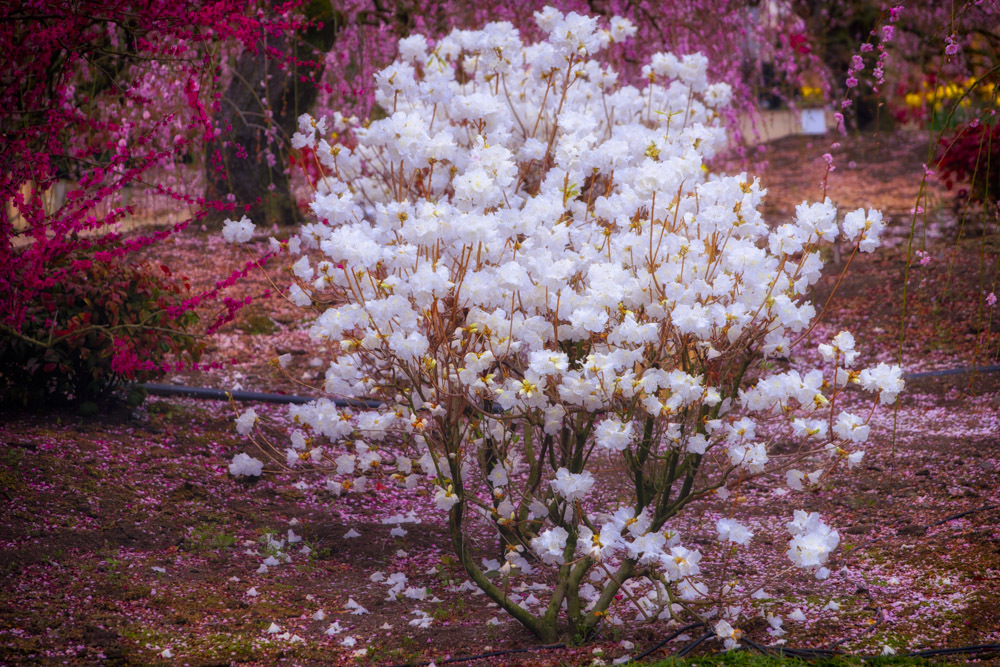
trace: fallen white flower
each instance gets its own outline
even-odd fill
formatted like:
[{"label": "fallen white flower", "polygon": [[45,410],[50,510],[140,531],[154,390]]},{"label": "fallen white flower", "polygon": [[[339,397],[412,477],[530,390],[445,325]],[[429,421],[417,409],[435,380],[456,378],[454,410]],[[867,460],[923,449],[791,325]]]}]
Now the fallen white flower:
[{"label": "fallen white flower", "polygon": [[263,462],[244,453],[235,455],[229,467],[230,473],[235,476],[259,476],[262,474]]},{"label": "fallen white flower", "polygon": [[368,610],[359,604],[351,597],[347,603],[346,602],[345,608],[353,610],[351,613],[354,615],[358,615],[369,614]]}]

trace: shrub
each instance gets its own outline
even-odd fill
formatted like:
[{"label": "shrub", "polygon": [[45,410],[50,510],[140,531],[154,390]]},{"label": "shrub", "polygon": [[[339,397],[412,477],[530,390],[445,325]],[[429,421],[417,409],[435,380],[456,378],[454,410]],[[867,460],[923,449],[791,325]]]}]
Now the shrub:
[{"label": "shrub", "polygon": [[176,316],[189,285],[172,276],[168,267],[130,264],[119,258],[100,262],[91,259],[92,253],[78,253],[63,258],[52,267],[56,276],[63,270],[63,279],[54,278],[28,305],[20,332],[8,328],[0,341],[0,402],[25,405],[43,403],[93,401],[104,397],[127,381],[150,379],[170,366],[165,362],[169,354],[193,362],[199,358],[202,346],[188,330],[198,318],[191,310]]},{"label": "shrub", "polygon": [[[737,505],[741,484],[773,480],[801,491],[839,464],[850,468],[862,458],[875,406],[893,402],[902,385],[898,366],[855,371],[854,337],[844,331],[818,350],[827,370],[798,365],[779,371],[817,315],[805,295],[821,274],[820,245],[838,237],[836,212],[830,201],[798,206],[796,221],[769,228],[757,210],[765,193],[756,179],[708,174],[705,164],[726,142],[719,115],[730,99],[729,86],[707,82],[705,57],[656,54],[644,69],[644,89],[619,84],[615,72],[590,57],[633,31],[629,22],[616,19],[603,31],[594,19],[547,9],[535,15],[548,39],[526,46],[508,23],[494,23],[479,31],[457,31],[432,46],[418,35],[400,42],[400,59],[377,75],[376,97],[388,116],[356,128],[303,118],[293,145],[314,148],[326,171],[311,207],[321,223],[308,225],[284,247],[319,251],[323,261],[296,260],[288,298],[321,311],[309,330],[317,346],[337,345],[340,353],[325,372],[327,393],[382,401],[381,409],[339,409],[329,399],[291,408],[296,429],[282,465],[318,464],[333,492],[361,488],[383,470],[409,489],[430,481],[436,506],[447,514],[452,547],[472,581],[498,605],[545,641],[555,640],[564,626],[570,637],[587,638],[605,618],[621,623],[620,598],[650,619],[691,614],[720,621],[715,632],[731,646],[743,600],[730,585],[705,585],[701,561],[705,535],[680,535],[676,518],[708,499],[732,498],[730,510],[708,529],[724,555],[753,539]],[[792,563],[821,577],[840,536],[815,514],[796,511],[783,552]],[[877,247],[882,226],[879,212],[856,210],[843,218],[844,235],[864,253]],[[855,415],[838,399],[851,384],[872,392],[874,405]],[[246,411],[236,424],[239,432],[261,438],[256,412]],[[481,537],[499,536],[501,559],[482,561]],[[781,440],[802,443],[796,453],[772,459],[769,447]],[[528,581],[548,584],[526,601],[510,592]],[[355,135],[357,147],[330,146],[330,130]],[[825,456],[824,469],[805,474],[794,467]],[[250,238],[239,222],[226,226],[229,240]],[[234,459],[234,475],[248,462]]]},{"label": "shrub", "polygon": [[967,185],[970,200],[981,202],[996,201],[1000,195],[1000,123],[982,123],[973,121],[962,127],[950,137],[941,139],[940,144],[942,150],[937,162],[939,170],[939,177],[950,191],[958,183]]}]

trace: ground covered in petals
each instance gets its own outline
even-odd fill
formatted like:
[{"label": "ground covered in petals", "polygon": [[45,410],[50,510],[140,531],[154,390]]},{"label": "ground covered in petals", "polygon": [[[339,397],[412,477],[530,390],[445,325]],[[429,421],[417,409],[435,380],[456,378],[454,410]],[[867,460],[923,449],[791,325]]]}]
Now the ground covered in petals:
[{"label": "ground covered in petals", "polygon": [[[271,473],[248,483],[231,477],[227,466],[237,452],[255,453],[234,430],[235,408],[227,403],[153,397],[137,410],[122,408],[84,419],[73,412],[5,413],[0,423],[0,661],[178,663],[198,665],[243,662],[405,664],[537,645],[538,641],[470,586],[450,552],[447,529],[431,497],[378,482],[336,498],[313,478]],[[872,256],[842,256],[830,264],[816,294],[817,309],[840,286],[800,354],[808,358],[817,342],[848,328],[862,342],[863,362],[900,360],[911,377],[897,408],[876,415],[872,443],[856,471],[835,470],[819,491],[794,495],[752,485],[741,487],[754,545],[729,563],[724,578],[752,594],[761,614],[740,627],[757,644],[832,648],[862,655],[1000,642],[1000,374],[987,368],[1000,362],[1000,314],[983,296],[997,290],[997,223],[953,206],[953,197],[929,180],[927,198],[916,202],[928,149],[918,136],[900,132],[872,141],[848,140],[833,153],[838,168],[826,178],[827,193],[843,211],[871,204],[886,213],[888,246]],[[307,383],[322,376],[322,358],[302,331],[299,311],[276,298],[268,278],[256,272],[227,295],[254,300],[207,340],[210,370],[173,372],[167,381],[186,385],[318,395]],[[822,197],[826,144],[792,136],[767,145],[765,217],[773,224],[792,214],[797,203]],[[603,628],[589,645],[490,658],[494,664],[583,664],[637,654],[671,632],[668,623],[638,621]],[[785,518],[798,508],[819,512],[842,536],[825,582],[784,570]],[[194,228],[159,248],[157,258],[204,290],[249,259],[217,236]],[[702,501],[674,527],[685,534],[722,516],[720,501]],[[702,568],[710,570],[724,561],[717,544],[705,542]],[[288,420],[281,406],[256,406],[277,429]],[[291,353],[289,376],[306,380],[303,386],[280,373],[270,360]],[[766,615],[782,616],[784,635],[775,635]],[[691,639],[683,635],[662,649],[672,652]],[[275,284],[287,285],[288,277],[270,270]],[[638,616],[623,596],[624,618]],[[701,650],[718,652],[722,645],[708,641]],[[202,314],[207,322],[217,314],[206,306]]]}]

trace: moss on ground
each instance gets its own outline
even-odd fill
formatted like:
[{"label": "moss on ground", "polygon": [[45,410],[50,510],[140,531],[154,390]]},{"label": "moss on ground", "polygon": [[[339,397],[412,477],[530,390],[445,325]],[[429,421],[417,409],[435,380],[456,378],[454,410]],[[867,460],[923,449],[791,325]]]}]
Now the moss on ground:
[{"label": "moss on ground", "polygon": [[939,661],[903,656],[883,656],[871,657],[847,656],[825,657],[807,661],[791,657],[763,655],[746,651],[733,651],[725,654],[692,658],[670,658],[663,660],[640,663],[652,667],[792,667],[809,665],[811,667],[851,667],[863,665],[867,667],[953,665],[962,664],[957,662]]}]

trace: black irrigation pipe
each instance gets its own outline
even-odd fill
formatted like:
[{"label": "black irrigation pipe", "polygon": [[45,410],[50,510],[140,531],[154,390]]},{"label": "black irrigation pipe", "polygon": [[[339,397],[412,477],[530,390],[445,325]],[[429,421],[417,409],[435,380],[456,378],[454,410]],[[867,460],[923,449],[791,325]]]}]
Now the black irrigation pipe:
[{"label": "black irrigation pipe", "polygon": [[[820,659],[838,656],[847,657],[859,657],[865,659],[873,658],[878,656],[853,655],[842,652],[823,649],[800,649],[780,647],[772,648],[762,646],[746,638],[742,638],[743,643],[752,649],[764,655],[805,659]],[[1000,644],[980,644],[951,648],[935,649],[907,652],[901,657],[928,658],[949,655],[987,653],[1000,652]]]},{"label": "black irrigation pipe", "polygon": [[660,642],[651,648],[645,651],[634,658],[630,658],[629,663],[638,661],[650,655],[672,640],[689,630],[699,627],[704,627],[704,623],[696,622],[685,626],[673,632]]},{"label": "black irrigation pipe", "polygon": [[[237,390],[232,391],[209,388],[150,383],[143,383],[138,385],[142,389],[152,395],[167,397],[183,397],[207,400],[220,400],[224,401],[233,400],[239,402],[256,402],[286,404],[304,404],[318,399],[312,397],[295,395],[266,393]],[[335,398],[331,401],[339,407],[379,408],[384,402],[368,399],[351,399]]]},{"label": "black irrigation pipe", "polygon": [[[807,648],[765,647],[743,636],[740,641],[754,651],[766,656],[785,657],[812,660],[835,657],[857,657],[868,659],[879,656],[856,656],[839,651],[827,649]],[[950,648],[922,650],[905,653],[901,657],[928,658],[948,655],[971,654],[1000,652],[1000,644],[981,644]],[[679,651],[676,656],[681,657],[705,640],[712,637],[715,633],[708,634],[696,640]],[[652,649],[629,661],[633,662],[642,659],[661,647],[665,641]],[[671,638],[675,637],[680,633],[675,633]]]},{"label": "black irrigation pipe", "polygon": [[917,379],[933,377],[939,377],[955,375],[1000,372],[1000,364],[996,364],[979,367],[965,367],[921,372],[905,373],[902,376],[904,380]]},{"label": "black irrigation pipe", "polygon": [[964,654],[970,654],[996,652],[1000,653],[1000,644],[981,644],[952,648],[923,650],[903,654],[907,657],[931,657],[947,655]]},{"label": "black irrigation pipe", "polygon": [[1000,504],[994,504],[992,505],[986,505],[965,511],[946,517],[924,527],[925,528],[929,529],[969,515],[983,511],[988,511],[994,509],[1000,508]]},{"label": "black irrigation pipe", "polygon": [[[237,390],[231,391],[209,388],[151,383],[143,383],[136,385],[152,395],[167,397],[183,397],[207,400],[233,400],[239,402],[254,402],[284,404],[303,404],[316,400],[316,397],[286,394],[278,394]],[[971,368],[967,367],[929,371],[902,374],[903,380],[909,380],[967,374],[1000,372],[1000,364]],[[353,399],[333,398],[333,403],[339,407],[377,408],[385,404],[377,400],[367,399]]]},{"label": "black irrigation pipe", "polygon": [[[787,657],[805,660],[828,658],[845,655],[844,653],[830,649],[812,648],[796,648],[779,647],[770,650],[780,657]],[[749,646],[749,641],[744,639]]]},{"label": "black irrigation pipe", "polygon": [[709,631],[687,644],[676,653],[676,657],[683,657],[692,651],[704,642],[716,636],[715,631]]},{"label": "black irrigation pipe", "polygon": [[[281,404],[304,404],[321,399],[316,397],[287,394],[278,394],[236,390],[227,390],[166,384],[148,383],[140,383],[135,386],[146,391],[150,395],[165,397],[181,397],[205,400],[212,400],[244,402],[255,402]],[[385,402],[373,399],[356,399],[335,397],[329,400],[338,407],[345,407],[375,409],[385,406]],[[493,406],[493,412],[498,413],[502,411],[499,407]]]},{"label": "black irrigation pipe", "polygon": [[773,649],[769,647],[765,647],[760,645],[746,637],[741,637],[741,641],[751,649],[763,655],[771,657],[778,655],[778,649]]}]

